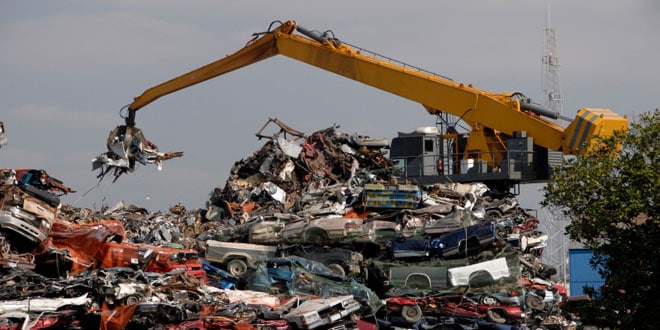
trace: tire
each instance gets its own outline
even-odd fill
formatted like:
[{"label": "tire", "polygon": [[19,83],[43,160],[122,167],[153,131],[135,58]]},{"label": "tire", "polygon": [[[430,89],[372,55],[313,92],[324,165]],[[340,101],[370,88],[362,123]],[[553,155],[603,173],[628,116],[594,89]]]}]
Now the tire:
[{"label": "tire", "polygon": [[482,305],[497,305],[498,303],[497,299],[491,296],[487,295],[484,295],[480,297],[479,302]]},{"label": "tire", "polygon": [[335,273],[342,276],[343,277],[347,276],[346,275],[344,268],[340,265],[336,263],[332,263],[334,264],[330,264],[326,266],[333,271]]},{"label": "tire", "polygon": [[530,279],[534,277],[533,275],[533,271],[526,269],[522,271],[520,275],[522,277]]},{"label": "tire", "polygon": [[286,283],[281,282],[277,282],[270,285],[267,290],[267,293],[271,294],[276,295],[284,294],[288,292],[288,287],[287,289]]},{"label": "tire", "polygon": [[254,310],[247,310],[240,313],[240,319],[249,320],[250,323],[254,322],[258,317],[258,315],[256,311]]},{"label": "tire", "polygon": [[495,281],[491,275],[491,274],[486,271],[482,270],[480,270],[473,272],[469,277],[469,285],[473,287],[481,287],[491,285],[495,283]]},{"label": "tire", "polygon": [[304,242],[305,243],[317,245],[323,245],[327,243],[329,239],[327,233],[321,229],[315,228],[313,228],[306,231],[305,232],[303,236]]},{"label": "tire", "polygon": [[488,220],[495,221],[495,222],[499,220],[503,217],[503,213],[498,209],[490,209],[485,212],[485,219]]},{"label": "tire", "polygon": [[548,328],[542,325],[531,325],[533,326],[528,326],[528,329],[531,330],[548,330]]},{"label": "tire", "polygon": [[487,316],[488,321],[499,324],[505,324],[507,321],[507,316],[505,312],[503,310],[495,308],[488,309]]},{"label": "tire", "polygon": [[545,309],[546,305],[546,304],[542,302],[542,298],[537,296],[530,296],[526,297],[525,302],[526,306],[532,309],[541,311]]},{"label": "tire", "polygon": [[422,317],[423,316],[421,308],[419,305],[404,305],[401,310],[402,318],[407,322],[412,324],[418,322]]},{"label": "tire", "polygon": [[8,258],[10,253],[11,253],[11,245],[8,239],[3,236],[0,236],[0,258]]},{"label": "tire", "polygon": [[228,272],[230,272],[233,276],[240,277],[247,273],[248,269],[248,266],[246,262],[240,259],[232,259],[227,263],[226,267]]},{"label": "tire", "polygon": [[139,303],[144,299],[139,295],[130,295],[126,297],[124,301],[126,306],[131,306]]}]

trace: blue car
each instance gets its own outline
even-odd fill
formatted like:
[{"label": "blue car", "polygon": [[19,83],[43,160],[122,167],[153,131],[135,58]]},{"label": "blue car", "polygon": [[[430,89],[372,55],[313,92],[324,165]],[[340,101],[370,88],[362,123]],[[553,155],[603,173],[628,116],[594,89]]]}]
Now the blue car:
[{"label": "blue car", "polygon": [[357,282],[353,279],[347,278],[343,275],[319,262],[296,256],[272,258],[266,260],[264,264],[259,265],[247,289],[275,294],[310,295],[326,298],[352,294],[363,306],[374,311],[378,309],[382,303],[380,299],[373,291],[363,284]]},{"label": "blue car", "polygon": [[496,239],[497,231],[496,226],[490,221],[482,221],[474,225],[452,231],[435,237],[427,238],[411,238],[399,237],[395,238],[390,242],[389,247],[392,256],[396,259],[410,259],[433,260],[450,258],[454,256],[463,256],[467,254],[472,254],[491,244]]}]

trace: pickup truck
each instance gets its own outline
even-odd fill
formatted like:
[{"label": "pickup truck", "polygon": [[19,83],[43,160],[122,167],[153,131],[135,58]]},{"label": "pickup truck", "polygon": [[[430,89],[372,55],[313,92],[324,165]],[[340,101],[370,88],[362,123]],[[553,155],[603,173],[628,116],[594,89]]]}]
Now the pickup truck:
[{"label": "pickup truck", "polygon": [[491,285],[497,280],[511,276],[506,258],[503,257],[485,261],[478,263],[460,267],[455,267],[448,270],[449,280],[452,286],[465,286],[469,285],[474,286],[478,286]]},{"label": "pickup truck", "polygon": [[274,246],[246,243],[224,242],[213,240],[208,240],[204,243],[200,243],[200,247],[204,252],[206,261],[220,265],[234,276],[239,277],[243,276],[249,269],[255,269],[258,262],[277,257],[284,257],[293,255],[320,262],[329,267],[343,276],[347,274],[359,274],[364,259],[362,254],[347,249],[312,246],[293,245],[285,246]]},{"label": "pickup truck", "polygon": [[465,265],[465,260],[461,259],[427,262],[403,265],[390,265],[384,267],[387,271],[386,285],[398,288],[415,289],[446,289],[459,286],[472,286],[479,287],[493,284],[497,281],[515,282],[518,277],[518,270],[520,266],[517,253],[507,253],[494,258],[478,262],[472,260],[469,265]]},{"label": "pickup truck", "polygon": [[398,288],[419,289],[446,289],[452,287],[449,283],[448,270],[448,266],[400,266],[398,267],[390,267],[388,273],[388,279],[385,284],[391,286]]},{"label": "pickup truck", "polygon": [[364,257],[361,253],[348,249],[309,245],[290,245],[281,247],[278,251],[278,255],[283,257],[292,256],[297,256],[320,262],[341,275],[352,274],[360,274],[364,261]]},{"label": "pickup truck", "polygon": [[414,259],[429,260],[449,258],[455,256],[462,256],[473,253],[480,250],[490,244],[495,240],[497,234],[497,230],[494,224],[490,221],[481,221],[479,223],[452,231],[433,238],[411,238],[399,237],[392,239],[389,245],[390,251],[392,255],[395,259]]},{"label": "pickup truck", "polygon": [[262,245],[246,243],[226,242],[222,242],[214,240],[208,240],[201,244],[201,249],[204,251],[205,259],[210,262],[219,264],[235,277],[240,277],[246,274],[249,269],[254,269],[259,261],[264,261],[268,259],[276,257],[278,250],[277,246]]}]

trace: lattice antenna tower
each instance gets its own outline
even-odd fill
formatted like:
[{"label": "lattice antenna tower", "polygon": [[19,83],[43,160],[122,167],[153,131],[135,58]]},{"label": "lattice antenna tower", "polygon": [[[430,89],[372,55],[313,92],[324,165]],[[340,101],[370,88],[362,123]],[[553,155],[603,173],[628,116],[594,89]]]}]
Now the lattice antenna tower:
[{"label": "lattice antenna tower", "polygon": [[[559,211],[545,209],[545,214],[548,221],[544,221],[540,222],[540,229],[548,235],[548,241],[542,258],[543,262],[558,267],[558,272],[557,277],[559,282],[567,283],[567,254],[570,241],[565,234],[565,228],[571,222]],[[560,90],[559,67],[559,57],[557,49],[555,33],[554,29],[550,27],[550,7],[548,2],[547,15],[547,25],[545,29],[546,42],[545,45],[545,52],[542,57],[543,71],[543,93],[546,100],[545,104],[546,108],[558,114],[562,113],[563,101]]]},{"label": "lattice antenna tower", "polygon": [[543,94],[546,100],[545,104],[546,108],[558,114],[562,114],[563,108],[563,100],[561,95],[559,71],[560,63],[556,43],[556,38],[554,29],[550,27],[550,13],[549,4],[548,2],[547,19],[547,25],[545,29],[546,42],[545,45],[545,52],[542,57],[543,69]]}]

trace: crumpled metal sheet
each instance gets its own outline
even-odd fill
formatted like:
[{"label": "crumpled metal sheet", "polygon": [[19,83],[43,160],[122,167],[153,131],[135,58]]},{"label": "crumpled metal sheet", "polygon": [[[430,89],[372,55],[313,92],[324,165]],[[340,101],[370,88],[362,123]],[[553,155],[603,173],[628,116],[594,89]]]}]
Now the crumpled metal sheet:
[{"label": "crumpled metal sheet", "polygon": [[5,131],[4,124],[1,120],[0,122],[0,148],[8,143],[8,139],[7,139]]},{"label": "crumpled metal sheet", "polygon": [[51,312],[68,305],[77,306],[86,304],[88,299],[87,294],[85,294],[79,297],[69,298],[31,298],[19,300],[13,300],[3,301],[0,305],[0,313],[15,312]]}]

